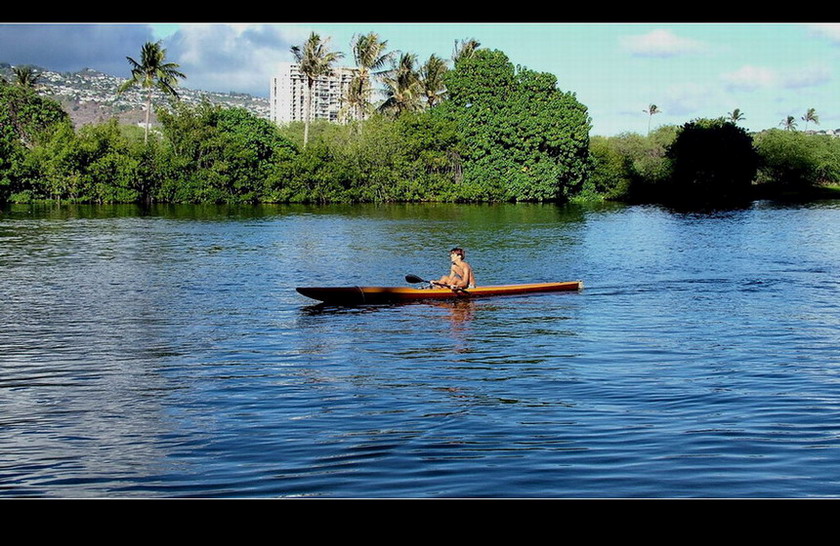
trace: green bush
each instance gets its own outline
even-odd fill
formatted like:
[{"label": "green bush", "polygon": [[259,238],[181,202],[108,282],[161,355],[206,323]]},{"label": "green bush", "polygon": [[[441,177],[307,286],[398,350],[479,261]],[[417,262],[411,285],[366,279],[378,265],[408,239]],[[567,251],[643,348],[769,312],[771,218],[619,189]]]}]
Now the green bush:
[{"label": "green bush", "polygon": [[31,171],[32,164],[29,160],[30,151],[45,139],[60,126],[69,125],[69,117],[57,102],[40,96],[32,89],[0,82],[0,203],[11,200],[16,201],[27,201],[33,199],[37,191],[32,182],[34,175]]},{"label": "green bush", "polygon": [[264,200],[266,192],[272,191],[267,184],[279,163],[292,160],[297,154],[296,147],[271,123],[239,108],[227,109],[205,103],[194,107],[179,105],[171,111],[163,111],[158,114],[168,146],[164,152],[168,173],[173,179],[164,183],[158,195],[165,200],[180,202],[256,202]]},{"label": "green bush", "polygon": [[574,94],[561,92],[553,75],[514,67],[501,51],[478,50],[473,56],[460,60],[454,69],[446,74],[445,81],[449,98],[435,109],[435,113],[453,124],[461,136],[460,154],[463,160],[463,182],[459,192],[460,198],[487,201],[548,201],[563,200],[580,191],[587,170],[590,121],[585,107],[575,99]]},{"label": "green bush", "polygon": [[676,137],[677,127],[664,125],[646,137],[635,133],[625,133],[612,137],[592,137],[589,150],[591,163],[588,180],[584,186],[583,194],[590,198],[598,197],[608,199],[635,201],[648,201],[656,199],[662,185],[669,180],[671,173],[671,161],[666,155],[667,149]]},{"label": "green bush", "polygon": [[674,142],[669,146],[666,154],[672,164],[671,180],[663,187],[662,197],[667,200],[694,203],[718,202],[743,199],[749,195],[758,164],[758,156],[753,146],[752,137],[743,129],[721,118],[712,120],[702,119],[687,123],[681,127]]},{"label": "green bush", "polygon": [[757,134],[755,138],[756,147],[760,160],[757,181],[772,188],[791,190],[806,190],[821,183],[832,183],[840,181],[840,140],[824,135],[810,135],[802,132],[772,129]]}]

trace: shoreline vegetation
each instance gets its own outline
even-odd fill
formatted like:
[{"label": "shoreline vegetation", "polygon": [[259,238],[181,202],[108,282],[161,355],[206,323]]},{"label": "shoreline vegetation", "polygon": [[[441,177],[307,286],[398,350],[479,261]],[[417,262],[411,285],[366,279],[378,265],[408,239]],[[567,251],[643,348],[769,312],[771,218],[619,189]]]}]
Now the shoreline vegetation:
[{"label": "shoreline vegetation", "polygon": [[[644,135],[590,136],[592,118],[573,92],[560,91],[556,76],[513,65],[502,51],[481,49],[474,40],[462,43],[451,70],[443,60],[433,58],[419,68],[411,54],[392,59],[393,69],[380,71],[388,85],[387,99],[378,110],[369,103],[372,66],[362,71],[351,106],[365,113],[359,119],[340,124],[314,120],[278,126],[241,108],[226,108],[208,103],[192,106],[178,103],[172,76],[163,81],[172,97],[168,105],[152,105],[160,124],[152,129],[118,124],[117,119],[74,129],[66,112],[56,101],[39,95],[33,81],[0,82],[0,203],[195,204],[451,202],[458,203],[528,202],[547,203],[608,201],[699,206],[734,204],[757,199],[840,199],[840,138],[796,131],[792,125],[749,134],[732,119],[696,119],[679,126],[661,126]],[[165,63],[165,49],[147,53],[180,77],[175,63]],[[132,83],[145,86],[138,68]],[[368,35],[367,43],[386,45]]]}]

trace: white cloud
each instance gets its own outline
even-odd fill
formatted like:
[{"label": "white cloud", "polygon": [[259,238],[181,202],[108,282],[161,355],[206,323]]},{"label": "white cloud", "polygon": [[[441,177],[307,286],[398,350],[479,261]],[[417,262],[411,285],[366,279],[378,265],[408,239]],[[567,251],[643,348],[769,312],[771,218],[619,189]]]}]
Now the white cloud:
[{"label": "white cloud", "polygon": [[275,74],[278,63],[293,60],[290,47],[304,41],[309,31],[301,27],[271,25],[193,24],[183,26],[174,34],[164,41],[167,51],[167,58],[180,64],[181,69],[188,77],[182,84],[190,88],[224,92],[233,90],[263,96],[268,94],[270,78]]},{"label": "white cloud", "polygon": [[721,78],[729,90],[738,91],[751,91],[763,88],[780,88],[795,89],[813,87],[825,84],[831,80],[831,69],[824,65],[811,65],[791,71],[781,71],[765,67],[746,65],[735,71],[723,74]]},{"label": "white cloud", "polygon": [[631,53],[640,56],[667,57],[691,53],[699,53],[707,49],[705,44],[699,41],[680,37],[669,30],[658,29],[642,35],[628,36],[620,38],[622,47]]},{"label": "white cloud", "polygon": [[32,64],[57,71],[76,71],[86,67],[94,68],[119,77],[129,77],[130,68],[126,56],[138,58],[143,42],[162,39],[168,61],[178,63],[187,77],[180,85],[194,89],[245,92],[260,96],[268,96],[270,78],[274,75],[278,62],[292,61],[291,46],[303,43],[311,30],[302,25],[195,24],[151,25],[133,24],[0,24],[0,61],[12,64]]},{"label": "white cloud", "polygon": [[827,66],[821,65],[812,65],[782,76],[782,85],[787,88],[792,88],[794,89],[818,86],[827,83],[831,78],[831,71]]},{"label": "white cloud", "polygon": [[778,84],[779,78],[776,72],[769,68],[746,65],[735,71],[723,74],[721,78],[731,90],[746,90],[750,91],[756,89],[774,86]]}]

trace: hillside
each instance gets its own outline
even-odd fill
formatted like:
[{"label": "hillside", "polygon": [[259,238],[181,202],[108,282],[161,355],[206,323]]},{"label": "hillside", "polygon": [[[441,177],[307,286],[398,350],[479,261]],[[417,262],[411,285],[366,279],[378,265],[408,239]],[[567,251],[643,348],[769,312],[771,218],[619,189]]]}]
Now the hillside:
[{"label": "hillside", "polygon": [[[139,88],[132,89],[117,97],[117,89],[126,79],[113,76],[88,68],[75,72],[61,73],[33,66],[33,71],[38,75],[38,88],[40,93],[57,101],[66,109],[76,127],[94,123],[99,123],[116,116],[122,123],[142,123],[145,119],[145,97]],[[238,93],[223,93],[195,90],[184,87],[178,87],[180,100],[189,104],[198,104],[203,100],[229,107],[242,107],[265,119],[269,118],[269,99]],[[0,63],[0,75],[8,82],[14,81],[12,67],[7,63]],[[155,105],[165,104],[169,99],[155,90]]]}]

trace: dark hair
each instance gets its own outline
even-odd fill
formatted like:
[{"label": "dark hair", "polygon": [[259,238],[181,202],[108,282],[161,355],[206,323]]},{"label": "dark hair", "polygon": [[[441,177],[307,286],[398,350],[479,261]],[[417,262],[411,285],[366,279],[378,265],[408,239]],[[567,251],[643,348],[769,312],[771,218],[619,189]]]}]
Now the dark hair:
[{"label": "dark hair", "polygon": [[450,254],[454,253],[458,254],[463,260],[465,257],[465,251],[458,247],[454,247],[450,252]]}]

